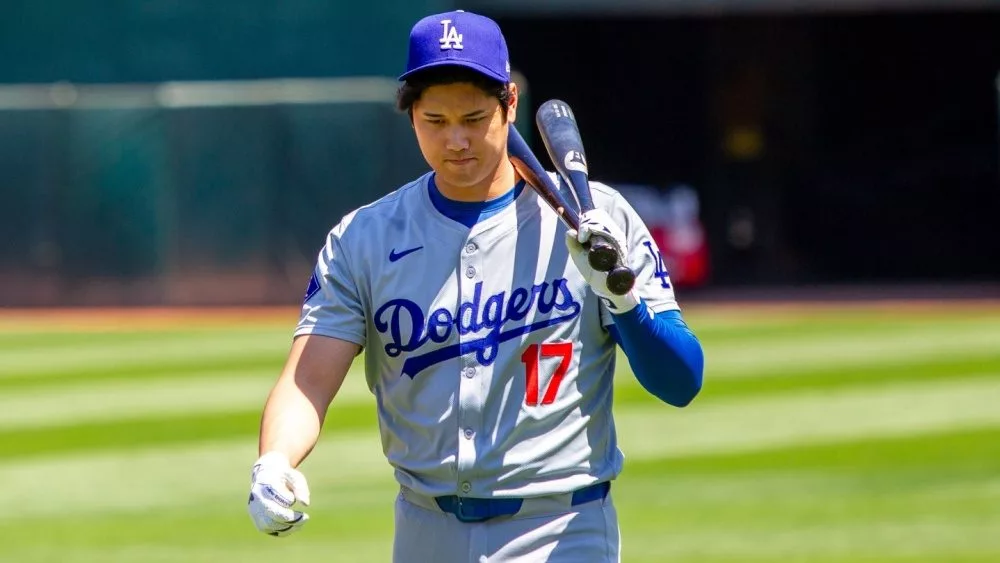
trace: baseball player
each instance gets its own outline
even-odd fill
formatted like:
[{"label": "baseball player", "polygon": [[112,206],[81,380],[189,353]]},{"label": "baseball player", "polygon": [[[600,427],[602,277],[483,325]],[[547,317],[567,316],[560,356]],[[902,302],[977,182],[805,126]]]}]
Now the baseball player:
[{"label": "baseball player", "polygon": [[[612,386],[617,346],[622,348],[637,379],[649,392],[671,405],[686,406],[702,388],[702,347],[683,321],[660,253],[638,215],[613,188],[592,182],[596,210],[583,214],[579,230],[569,230],[515,172],[506,153],[508,125],[518,114],[518,91],[511,81],[506,42],[496,22],[474,13],[458,11],[425,17],[411,31],[407,64],[398,96],[398,106],[408,114],[429,172],[377,201],[347,214],[329,233],[311,278],[287,363],[268,399],[262,416],[258,461],[253,465],[249,512],[259,530],[277,537],[293,533],[309,519],[292,505],[309,505],[309,488],[298,466],[316,444],[325,413],[353,361],[363,348],[367,384],[376,399],[382,448],[398,482],[393,559],[396,563],[619,562],[619,528],[610,490],[623,465],[612,416]],[[595,231],[611,237],[638,275],[635,289],[618,297],[606,289],[606,274],[590,269],[584,244]]]}]

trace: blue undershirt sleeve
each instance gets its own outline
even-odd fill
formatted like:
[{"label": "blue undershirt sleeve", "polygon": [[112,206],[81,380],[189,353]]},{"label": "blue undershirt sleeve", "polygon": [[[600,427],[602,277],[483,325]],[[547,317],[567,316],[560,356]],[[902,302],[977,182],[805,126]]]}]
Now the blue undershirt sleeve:
[{"label": "blue undershirt sleeve", "polygon": [[614,315],[614,324],[608,327],[610,334],[623,350],[638,381],[650,393],[666,403],[679,407],[687,406],[701,390],[703,377],[704,357],[700,342],[684,321],[680,311],[668,311],[651,315],[643,301],[626,314]]}]

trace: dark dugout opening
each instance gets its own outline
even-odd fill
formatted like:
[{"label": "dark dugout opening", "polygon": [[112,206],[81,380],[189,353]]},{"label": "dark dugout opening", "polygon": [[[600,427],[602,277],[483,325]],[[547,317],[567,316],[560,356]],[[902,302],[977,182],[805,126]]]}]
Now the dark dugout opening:
[{"label": "dark dugout opening", "polygon": [[[1000,11],[770,16],[766,15],[711,18],[499,18],[510,44],[512,64],[526,76],[531,94],[519,118],[532,120],[539,103],[554,96],[568,101],[576,110],[594,178],[609,182],[648,183],[662,188],[681,181],[697,188],[711,247],[714,284],[967,281],[1000,279],[1000,201],[997,76],[1000,71]],[[542,156],[545,148],[534,138],[534,149]]]}]

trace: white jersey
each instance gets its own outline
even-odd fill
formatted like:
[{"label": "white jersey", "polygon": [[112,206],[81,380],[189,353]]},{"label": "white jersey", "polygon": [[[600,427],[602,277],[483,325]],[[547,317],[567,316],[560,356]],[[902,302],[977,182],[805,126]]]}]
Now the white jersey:
[{"label": "white jersey", "polygon": [[[382,446],[400,484],[430,496],[455,494],[473,497],[523,497],[568,492],[596,482],[616,478],[624,458],[618,449],[612,412],[612,384],[617,346],[605,327],[614,320],[574,266],[564,242],[566,227],[535,191],[525,188],[509,207],[469,228],[444,216],[433,206],[428,191],[428,174],[373,203],[349,214],[331,231],[320,255],[295,335],[316,334],[363,345],[367,383],[376,398]],[[593,200],[625,230],[630,250],[628,263],[637,273],[636,291],[655,313],[678,308],[658,249],[634,209],[612,188],[592,181]]]}]

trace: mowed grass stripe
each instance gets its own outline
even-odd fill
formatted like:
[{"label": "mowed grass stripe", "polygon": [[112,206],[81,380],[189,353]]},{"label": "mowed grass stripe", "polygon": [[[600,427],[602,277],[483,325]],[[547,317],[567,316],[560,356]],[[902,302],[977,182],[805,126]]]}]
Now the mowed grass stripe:
[{"label": "mowed grass stripe", "polygon": [[[167,378],[105,382],[75,385],[43,390],[31,389],[5,393],[0,399],[0,429],[11,430],[23,428],[66,425],[97,421],[123,421],[160,415],[182,415],[194,416],[200,413],[231,412],[263,407],[267,396],[278,375],[270,373],[249,374],[241,371],[225,376],[213,375],[199,378]],[[337,396],[337,402],[342,405],[354,402],[365,402],[371,395],[361,374],[352,370]]]},{"label": "mowed grass stripe", "polygon": [[31,375],[60,374],[77,370],[93,371],[99,368],[115,371],[183,358],[187,361],[238,358],[245,353],[259,354],[265,352],[285,356],[291,344],[291,331],[256,331],[210,332],[195,331],[163,338],[153,335],[149,338],[126,342],[111,341],[98,344],[77,343],[70,345],[60,345],[56,340],[49,346],[29,349],[7,350],[0,354],[0,378]]},{"label": "mowed grass stripe", "polygon": [[55,455],[97,453],[103,450],[121,450],[146,449],[163,446],[217,441],[223,439],[243,438],[251,442],[257,437],[262,409],[235,412],[196,414],[182,414],[130,420],[98,421],[55,427],[41,427],[0,431],[0,451],[4,452],[0,463],[45,455]]},{"label": "mowed grass stripe", "polygon": [[236,379],[231,377],[190,380],[165,379],[145,381],[115,382],[111,384],[86,385],[49,390],[43,393],[8,393],[0,398],[0,428],[8,429],[75,424],[91,421],[125,420],[153,415],[192,414],[199,412],[222,412],[242,409],[251,404],[262,405],[274,377],[255,376]]},{"label": "mowed grass stripe", "polygon": [[[55,456],[76,453],[140,449],[240,439],[255,441],[258,433],[263,403],[256,408],[231,412],[163,415],[155,417],[108,421],[94,421],[65,426],[27,428],[16,430],[0,430],[0,463],[32,457]],[[376,429],[376,412],[373,404],[352,404],[346,402],[334,404],[328,412],[324,428],[324,436],[336,436],[345,432]]]},{"label": "mowed grass stripe", "polygon": [[[649,525],[651,514],[647,512],[645,521],[633,517],[628,504],[619,508],[621,527],[635,539],[628,545],[629,561],[659,563],[664,561],[766,563],[778,561],[825,563],[996,563],[1000,554],[1000,535],[995,533],[1000,521],[995,513],[989,519],[972,521],[964,518],[960,510],[943,510],[939,505],[926,505],[919,513],[901,514],[891,519],[870,520],[866,518],[851,519],[845,514],[829,522],[815,522],[812,512],[804,509],[797,512],[797,518],[772,518],[761,506],[768,506],[766,497],[754,497],[754,510],[735,514],[731,521],[705,521],[702,526],[680,525],[654,518],[656,526]],[[854,512],[861,512],[868,506],[864,498],[850,498],[846,508]],[[818,503],[834,500],[826,495],[813,495],[811,502]],[[787,493],[801,499],[807,491],[794,490]],[[695,484],[703,487],[712,486],[711,482],[701,481]],[[754,525],[754,518],[767,522]],[[969,492],[974,495],[977,489],[972,485]]]},{"label": "mowed grass stripe", "polygon": [[[1000,319],[1000,298],[990,300],[968,301],[943,300],[939,301],[921,300],[915,301],[871,300],[848,302],[816,301],[782,302],[702,303],[683,307],[684,316],[711,330],[722,330],[741,326],[752,327],[766,327],[785,324],[889,323],[893,322],[946,324],[953,322],[963,323],[972,320]],[[685,300],[682,294],[681,301],[683,306]]]},{"label": "mowed grass stripe", "polygon": [[[136,529],[136,521],[121,517],[94,524],[111,534],[117,526],[118,539],[88,537],[78,539],[69,525],[52,528],[46,538],[70,536],[76,545],[81,543],[88,547],[76,547],[70,552],[38,537],[34,543],[19,542],[16,548],[8,546],[11,561],[26,563],[241,563],[249,561],[301,561],[305,562],[346,561],[353,563],[385,563],[392,558],[391,501],[381,497],[386,506],[373,514],[369,511],[349,515],[332,513],[323,515],[324,528],[307,534],[297,533],[295,539],[279,541],[254,531],[248,517],[239,519],[240,525],[230,525],[224,534],[217,533],[222,523],[213,524],[211,538],[200,538],[195,529],[187,539],[176,537],[177,530],[189,530],[191,516],[178,511],[144,517],[143,522],[148,525],[143,536],[150,538],[144,541],[131,534],[127,540],[120,537],[120,529]],[[312,530],[316,524],[309,523],[307,529]]]},{"label": "mowed grass stripe", "polygon": [[[711,473],[726,474],[744,472],[761,476],[773,471],[783,475],[791,471],[830,471],[868,482],[870,486],[907,488],[912,484],[900,476],[917,474],[949,480],[960,474],[973,478],[984,477],[1000,477],[1000,426],[956,430],[940,430],[903,436],[861,436],[848,442],[795,444],[749,451],[717,451],[640,459],[634,459],[626,449],[626,474],[633,476],[661,477],[666,479],[665,475],[703,475]],[[879,472],[879,476],[872,481],[873,472]]]},{"label": "mowed grass stripe", "polygon": [[[986,470],[990,454],[995,455],[999,431],[928,435],[760,451],[752,454],[722,454],[710,457],[656,460],[627,464],[616,497],[623,528],[640,540],[632,549],[642,560],[725,561],[861,561],[957,561],[962,553],[985,561],[1000,553],[1000,537],[994,533],[1000,523],[1000,472]],[[723,544],[708,547],[711,535]]]},{"label": "mowed grass stripe", "polygon": [[[246,502],[251,465],[257,456],[256,440],[240,440],[110,452],[86,453],[0,463],[0,506],[17,506],[18,511],[0,511],[0,519],[22,519],[42,515],[100,514],[111,511],[146,511],[169,506],[209,506],[214,503],[225,503],[234,511]],[[316,449],[303,466],[309,475],[310,487],[316,499],[323,498],[326,489],[347,483],[388,482],[392,473],[381,452],[377,431],[373,429],[362,433],[341,433],[334,441]]]},{"label": "mowed grass stripe", "polygon": [[818,314],[812,317],[779,318],[775,319],[753,319],[737,318],[727,322],[704,323],[698,318],[685,315],[685,319],[700,338],[720,344],[735,342],[760,342],[790,340],[835,334],[848,335],[866,335],[878,338],[888,334],[902,334],[910,331],[929,329],[941,332],[963,329],[971,324],[980,325],[1000,324],[1000,314],[930,317],[923,315],[838,315]]},{"label": "mowed grass stripe", "polygon": [[[333,486],[313,490],[315,503],[307,510],[314,520],[293,539],[279,541],[255,531],[243,507],[247,489],[240,489],[233,498],[218,499],[214,502],[144,510],[104,512],[82,524],[77,518],[44,517],[45,526],[27,526],[34,518],[15,521],[0,519],[0,536],[5,539],[0,551],[3,561],[57,563],[175,563],[179,562],[240,563],[259,560],[278,561],[326,561],[332,559],[338,561],[385,563],[391,559],[392,511],[397,489],[389,471],[379,471],[379,478],[360,482],[348,477]],[[228,492],[232,483],[225,483]]]},{"label": "mowed grass stripe", "polygon": [[625,470],[615,489],[622,527],[635,541],[630,542],[632,557],[644,561],[961,561],[960,552],[984,562],[1000,554],[1000,537],[994,533],[1000,522],[1000,428],[882,438],[868,438],[833,444],[805,444],[746,452],[719,452],[714,454],[626,461]]},{"label": "mowed grass stripe", "polygon": [[[696,410],[705,402],[725,398],[816,389],[836,389],[863,386],[876,386],[892,383],[915,382],[942,379],[981,377],[1000,377],[1000,353],[990,351],[981,355],[968,353],[950,354],[932,360],[922,359],[898,358],[898,362],[869,369],[861,368],[847,369],[818,362],[808,365],[801,371],[772,375],[767,371],[739,378],[716,378],[710,368],[706,374],[702,392],[691,408]],[[651,403],[657,400],[635,382],[633,373],[616,373],[615,404]]]},{"label": "mowed grass stripe", "polygon": [[277,378],[286,358],[283,352],[246,350],[238,356],[188,359],[182,356],[166,360],[125,366],[121,368],[102,366],[81,366],[71,369],[59,369],[48,372],[40,372],[0,378],[0,394],[22,390],[39,391],[78,386],[82,383],[95,384],[110,382],[124,382],[168,377],[176,379],[195,379],[205,377],[237,377],[270,374]]},{"label": "mowed grass stripe", "polygon": [[714,402],[693,410],[679,410],[657,405],[627,408],[616,414],[616,422],[623,450],[636,459],[691,455],[715,452],[749,451],[799,444],[848,441],[865,436],[892,436],[1000,425],[1000,409],[996,406],[1000,393],[1000,378],[970,378],[905,384],[894,384],[830,391],[810,391]]},{"label": "mowed grass stripe", "polygon": [[71,330],[57,327],[47,331],[20,331],[0,330],[0,351],[27,351],[52,348],[53,346],[66,347],[114,346],[127,345],[153,340],[167,341],[181,339],[189,339],[197,335],[210,337],[222,334],[237,334],[258,335],[264,333],[271,333],[288,336],[293,332],[294,324],[272,326],[252,324],[235,324],[202,326],[193,320],[188,326],[174,327],[168,329],[139,326],[123,328],[106,328],[91,330]]},{"label": "mowed grass stripe", "polygon": [[717,378],[737,378],[768,373],[775,375],[819,369],[827,369],[833,366],[842,368],[867,369],[894,363],[900,358],[929,360],[961,354],[996,355],[1000,341],[1000,322],[977,323],[964,324],[945,330],[935,326],[923,326],[877,337],[865,334],[831,334],[806,336],[775,341],[716,344],[707,339],[702,342],[705,351],[707,374]]}]

